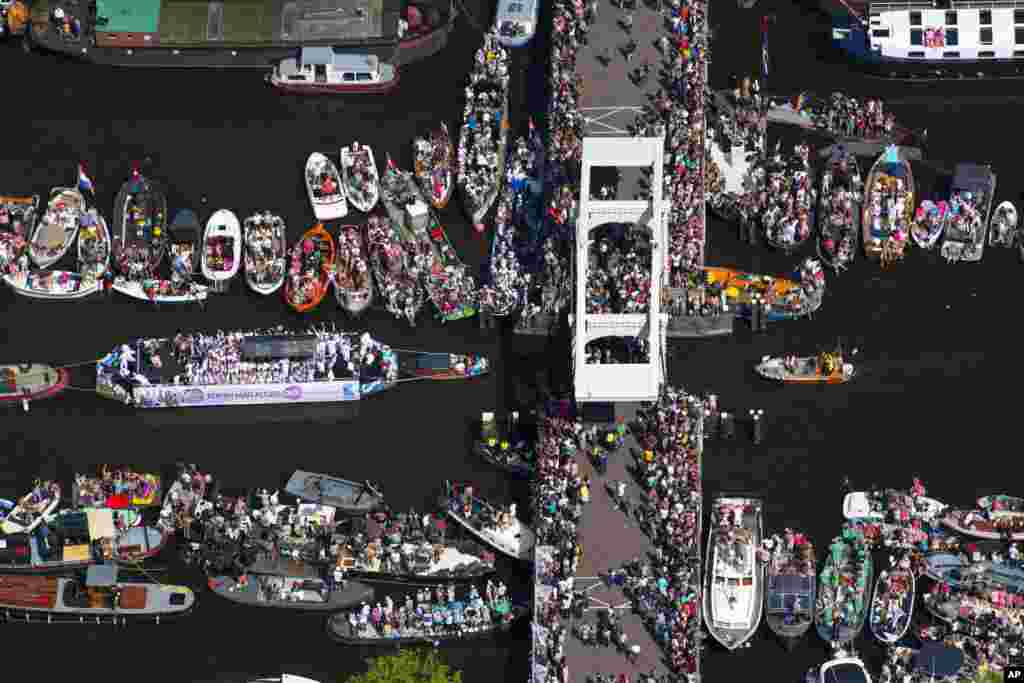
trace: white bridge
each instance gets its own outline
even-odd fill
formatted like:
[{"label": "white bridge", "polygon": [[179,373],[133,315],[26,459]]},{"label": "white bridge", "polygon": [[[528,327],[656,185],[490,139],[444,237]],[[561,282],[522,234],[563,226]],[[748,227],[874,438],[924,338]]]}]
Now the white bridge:
[{"label": "white bridge", "polygon": [[[573,366],[576,402],[635,402],[656,400],[665,379],[665,333],[668,319],[660,309],[668,240],[667,228],[669,205],[662,199],[664,138],[585,137],[583,147],[579,216],[576,231],[575,280],[577,289],[573,307]],[[636,224],[652,231],[651,288],[648,314],[587,314],[587,287],[591,248],[595,229],[609,223]],[[600,201],[591,199],[590,179],[591,169],[595,167],[651,168],[650,201]],[[643,337],[649,342],[649,362],[640,364],[587,364],[586,359],[586,344],[603,337]]]}]

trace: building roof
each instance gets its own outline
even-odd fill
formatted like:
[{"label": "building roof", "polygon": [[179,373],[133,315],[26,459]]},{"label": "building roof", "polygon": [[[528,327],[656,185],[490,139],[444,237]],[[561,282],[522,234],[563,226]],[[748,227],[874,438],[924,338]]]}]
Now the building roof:
[{"label": "building roof", "polygon": [[97,0],[97,19],[107,19],[107,24],[100,27],[103,32],[118,33],[122,32],[135,33],[154,33],[158,32],[161,6],[161,0]]}]

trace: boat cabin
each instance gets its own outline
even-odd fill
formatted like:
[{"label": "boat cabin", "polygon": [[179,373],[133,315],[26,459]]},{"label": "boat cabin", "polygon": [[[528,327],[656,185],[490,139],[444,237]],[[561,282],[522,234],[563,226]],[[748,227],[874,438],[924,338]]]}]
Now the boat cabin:
[{"label": "boat cabin", "polygon": [[992,0],[988,2],[937,2],[916,0],[908,2],[872,2],[869,7],[870,20],[869,49],[881,58],[917,61],[952,62],[968,60],[1008,60],[1024,58],[1024,3],[1007,0]]},{"label": "boat cabin", "polygon": [[379,58],[374,55],[337,52],[333,47],[304,47],[300,49],[298,61],[293,59],[281,61],[280,69],[281,79],[296,83],[304,83],[354,85],[371,85],[387,80]]},{"label": "boat cabin", "polygon": [[539,7],[538,0],[498,0],[495,21],[495,26],[501,43],[512,47],[524,45],[534,35]]},{"label": "boat cabin", "polygon": [[121,585],[118,581],[118,565],[108,564],[90,566],[85,575],[84,581],[77,579],[68,580],[63,586],[62,599],[65,606],[75,609],[122,610],[140,610],[145,608],[147,597],[147,587],[143,585]]}]

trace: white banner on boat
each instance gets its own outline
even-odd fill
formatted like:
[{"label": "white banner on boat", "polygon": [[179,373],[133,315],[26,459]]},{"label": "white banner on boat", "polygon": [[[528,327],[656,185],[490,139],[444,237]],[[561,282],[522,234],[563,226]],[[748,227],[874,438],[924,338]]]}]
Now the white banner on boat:
[{"label": "white banner on boat", "polygon": [[360,397],[359,383],[355,381],[323,381],[288,384],[253,384],[196,386],[180,385],[142,386],[133,388],[137,406],[144,408],[160,408],[271,404],[289,404],[357,401]]}]

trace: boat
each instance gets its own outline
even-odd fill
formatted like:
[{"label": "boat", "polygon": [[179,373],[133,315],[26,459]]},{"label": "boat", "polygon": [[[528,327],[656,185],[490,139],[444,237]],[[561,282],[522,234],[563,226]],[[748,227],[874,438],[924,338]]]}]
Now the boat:
[{"label": "boat", "polygon": [[822,175],[818,209],[818,228],[817,253],[822,262],[837,273],[847,268],[854,262],[858,246],[864,187],[858,163],[855,157],[847,153],[835,153]]},{"label": "boat", "polygon": [[46,516],[54,512],[59,504],[61,497],[61,486],[55,482],[37,481],[32,490],[17,501],[14,507],[8,511],[0,525],[0,532],[7,535],[18,534],[30,534],[45,521]]},{"label": "boat", "polygon": [[948,205],[945,201],[941,201],[936,204],[930,200],[923,200],[917,209],[910,230],[910,234],[915,244],[921,248],[927,250],[934,248],[942,234],[949,217]]},{"label": "boat", "polygon": [[1008,540],[1013,542],[1024,541],[1024,511],[1011,509],[996,511],[962,510],[954,510],[947,512],[942,521],[945,526],[960,534],[974,538],[990,540]]},{"label": "boat", "polygon": [[148,278],[141,280],[131,280],[121,277],[116,277],[112,286],[113,290],[137,300],[161,304],[176,304],[199,303],[205,302],[208,297],[208,287],[191,282],[176,282],[172,280],[156,278]]},{"label": "boat", "polygon": [[840,649],[833,653],[832,658],[821,665],[817,671],[817,675],[810,678],[816,683],[872,683],[871,677],[861,659],[853,654]]},{"label": "boat", "polygon": [[424,195],[429,197],[431,205],[436,209],[442,209],[446,207],[450,199],[453,187],[453,168],[455,156],[447,124],[442,122],[439,128],[430,132],[429,136],[415,138],[413,143],[414,161],[414,175]]},{"label": "boat", "polygon": [[535,33],[539,20],[540,0],[499,0],[496,11],[494,26],[494,30],[501,45],[512,48],[525,46],[531,41]]},{"label": "boat", "polygon": [[912,620],[915,599],[916,581],[913,571],[895,566],[886,571],[880,572],[876,581],[868,619],[868,627],[877,640],[888,645],[896,643],[906,635]]},{"label": "boat", "polygon": [[415,237],[399,227],[387,216],[375,214],[369,217],[366,231],[369,260],[377,284],[376,288],[384,302],[387,311],[397,318],[405,318],[413,327],[426,298],[417,266]]},{"label": "boat", "polygon": [[830,353],[825,352],[816,356],[806,357],[791,356],[781,357],[764,356],[754,370],[763,378],[785,383],[804,384],[835,384],[846,383],[855,376],[855,369],[853,364],[845,362],[841,352]]},{"label": "boat", "polygon": [[302,95],[347,94],[382,94],[390,91],[399,83],[399,69],[393,64],[381,62],[377,55],[357,52],[343,52],[328,46],[303,46],[299,48],[299,55],[281,59],[275,63],[270,73],[265,76],[266,82],[279,91],[287,94]]},{"label": "boat", "polygon": [[536,538],[534,532],[516,517],[516,504],[511,504],[507,510],[499,510],[490,504],[474,495],[472,486],[446,483],[446,494],[442,498],[442,503],[447,515],[481,541],[510,558],[526,562],[533,562]]},{"label": "boat", "polygon": [[843,514],[845,519],[853,521],[880,521],[886,518],[887,512],[884,500],[867,492],[856,491],[845,494],[843,504]]},{"label": "boat", "polygon": [[219,292],[226,291],[232,278],[237,274],[241,266],[242,236],[241,227],[237,217],[230,210],[219,209],[207,221],[203,236],[203,246],[201,264],[202,273],[210,283],[213,290]]},{"label": "boat", "polygon": [[202,251],[201,229],[198,217],[191,209],[182,209],[175,214],[168,228],[168,258],[170,262],[172,279],[183,281],[191,281],[194,275],[199,269]]},{"label": "boat", "polygon": [[506,597],[485,602],[474,585],[470,591],[449,592],[439,588],[427,601],[414,602],[414,594],[398,595],[390,619],[384,619],[380,604],[372,608],[365,604],[363,608],[331,615],[327,621],[327,630],[332,640],[350,646],[437,644],[446,641],[461,641],[508,631],[515,621],[531,613],[531,608],[524,604],[516,604]]},{"label": "boat", "polygon": [[764,566],[758,562],[756,550],[760,548],[763,532],[762,501],[754,498],[718,496],[714,500],[709,527],[704,591],[702,597],[704,623],[712,637],[728,650],[733,651],[747,643],[756,631],[760,623],[764,604]]},{"label": "boat", "polygon": [[346,196],[349,202],[358,210],[364,213],[370,213],[379,201],[380,188],[379,183],[379,176],[375,159],[371,147],[355,142],[351,146],[341,148],[340,157],[342,178]]},{"label": "boat", "polygon": [[1002,494],[979,497],[976,502],[979,509],[991,512],[1014,511],[1024,512],[1024,498]]},{"label": "boat", "polygon": [[335,295],[339,305],[353,316],[360,316],[373,303],[374,293],[372,275],[367,256],[365,242],[359,226],[345,225],[340,228],[337,243],[337,264],[333,281]]},{"label": "boat", "polygon": [[19,270],[3,276],[5,281],[15,293],[26,298],[49,300],[76,300],[86,298],[102,291],[102,281],[93,277],[76,272],[60,270]]},{"label": "boat", "polygon": [[380,490],[369,481],[360,483],[327,475],[296,470],[286,484],[285,491],[306,502],[329,506],[346,515],[364,515],[383,507],[384,497]]},{"label": "boat", "polygon": [[893,113],[885,110],[884,100],[876,97],[860,98],[836,91],[825,97],[806,91],[790,97],[769,97],[766,115],[769,122],[773,123],[791,125],[825,134],[858,155],[876,155],[881,151],[880,146],[894,144],[910,147],[922,147],[925,135],[898,124]]},{"label": "boat", "polygon": [[61,259],[71,246],[79,231],[81,217],[86,208],[84,196],[76,189],[64,187],[52,188],[48,201],[47,208],[39,222],[32,231],[28,246],[28,253],[34,264],[40,268],[48,268]]},{"label": "boat", "polygon": [[[169,408],[231,405],[328,403],[353,401],[394,388],[405,381],[470,379],[490,372],[489,359],[475,354],[430,353],[406,350],[396,351],[365,334],[343,332],[329,325],[299,331],[291,331],[281,327],[264,330],[219,331],[212,335],[180,332],[172,338],[140,338],[119,346],[96,363],[96,391],[99,396],[142,408]],[[211,366],[207,360],[210,354],[229,358],[233,362],[221,367]]]},{"label": "boat", "polygon": [[286,673],[284,673],[279,676],[271,676],[249,681],[249,683],[321,683],[313,679]]},{"label": "boat", "polygon": [[1016,241],[1019,221],[1017,211],[1012,202],[1003,200],[996,208],[992,216],[989,228],[989,245],[995,247],[1013,247]]},{"label": "boat", "polygon": [[345,192],[340,175],[337,168],[330,159],[318,152],[314,152],[309,156],[305,168],[305,179],[308,195],[314,211],[315,216],[318,221],[326,221],[338,219],[347,215],[348,210]]},{"label": "boat", "polygon": [[166,195],[156,182],[142,176],[136,168],[131,177],[122,186],[115,200],[114,208],[112,249],[116,271],[127,279],[138,281],[152,276],[163,261],[167,246],[166,230],[168,217]]},{"label": "boat", "polygon": [[[509,440],[513,435],[499,436],[494,420],[494,414],[490,412],[484,412],[481,419],[481,434],[479,439],[474,442],[473,453],[489,464],[517,478],[527,479],[531,477],[535,469],[534,465],[535,453],[532,447],[524,441],[520,440],[515,443]],[[513,412],[513,422],[518,422],[518,412]]]},{"label": "boat", "polygon": [[922,575],[937,582],[944,582],[957,587],[967,574],[971,565],[961,553],[941,552],[933,552],[925,555],[922,562]]},{"label": "boat", "polygon": [[245,573],[237,578],[229,576],[213,576],[208,579],[208,587],[217,595],[236,603],[256,607],[312,612],[333,612],[373,598],[375,591],[370,585],[353,581],[346,581],[332,587],[322,579],[318,569],[304,563],[282,558],[276,562],[261,560],[246,568]]},{"label": "boat", "polygon": [[83,623],[146,621],[152,620],[158,623],[188,614],[195,605],[195,595],[188,587],[142,582],[135,580],[123,580],[116,564],[91,565],[86,571],[70,577],[22,575],[0,575],[0,610],[8,621],[33,621]]},{"label": "boat", "polygon": [[44,364],[21,363],[12,365],[0,365],[0,376],[4,380],[0,387],[0,402],[19,401],[23,402],[44,399],[58,395],[66,388],[70,380],[69,372],[63,368],[56,368]]},{"label": "boat", "polygon": [[318,306],[325,296],[333,279],[336,262],[336,251],[334,240],[322,224],[318,223],[304,233],[303,238],[289,251],[289,267],[283,290],[285,300],[292,308],[301,313],[309,311]]},{"label": "boat", "polygon": [[85,277],[100,280],[109,269],[111,256],[111,237],[106,221],[98,211],[93,208],[84,213],[81,217],[77,248],[78,254],[79,274]]},{"label": "boat", "polygon": [[250,289],[262,295],[270,295],[279,290],[284,284],[287,264],[286,227],[282,218],[269,212],[261,212],[246,218],[243,225],[245,280]]},{"label": "boat", "polygon": [[784,163],[781,156],[777,154],[766,178],[768,205],[764,207],[761,216],[766,242],[773,247],[789,253],[803,244],[811,235],[817,207],[817,189],[814,180],[814,170],[810,160],[810,152],[807,146],[797,145],[791,158]]},{"label": "boat", "polygon": [[702,267],[709,285],[720,285],[725,292],[727,304],[735,310],[738,317],[749,318],[752,314],[755,301],[760,301],[767,305],[765,316],[769,322],[797,319],[814,313],[822,306],[825,289],[825,279],[820,260],[807,259],[799,266],[798,280],[747,273],[730,268],[716,267]]},{"label": "boat", "polygon": [[813,622],[816,585],[816,559],[813,545],[801,534],[795,534],[792,539],[774,538],[766,571],[765,608],[765,623],[782,641],[788,650],[792,650],[807,631]]},{"label": "boat", "polygon": [[891,145],[877,158],[868,175],[865,200],[861,219],[865,254],[870,258],[880,260],[887,264],[903,258],[910,226],[913,221],[916,193],[914,177],[906,147]]},{"label": "boat", "polygon": [[950,218],[945,230],[944,239],[941,248],[941,255],[949,262],[979,262],[982,258],[986,242],[986,231],[988,227],[992,201],[996,188],[996,176],[990,166],[974,164],[957,164],[952,183],[952,195],[950,199]]},{"label": "boat", "polygon": [[77,474],[71,488],[72,508],[107,508],[118,510],[156,506],[161,504],[162,485],[160,475],[134,471],[123,468],[100,465],[98,476]]},{"label": "boat", "polygon": [[846,526],[842,536],[834,539],[817,583],[818,590],[815,608],[815,623],[818,634],[824,640],[842,645],[850,642],[857,637],[864,625],[873,575],[873,567],[871,553],[864,540],[862,532],[855,528]]},{"label": "boat", "polygon": [[464,319],[477,315],[479,308],[479,295],[475,276],[469,273],[453,247],[443,227],[435,215],[431,213],[429,226],[426,232],[426,238],[429,242],[432,254],[432,258],[426,274],[425,289],[442,322],[450,322]]},{"label": "boat", "polygon": [[19,236],[24,240],[30,236],[36,224],[36,215],[40,202],[39,195],[25,196],[0,196],[0,237],[11,234]]},{"label": "boat", "polygon": [[482,233],[484,217],[496,200],[504,178],[506,145],[509,127],[508,87],[509,83],[508,52],[499,44],[494,31],[484,35],[484,42],[477,52],[475,66],[465,91],[466,99],[457,153],[457,182],[467,214],[478,231]]}]

